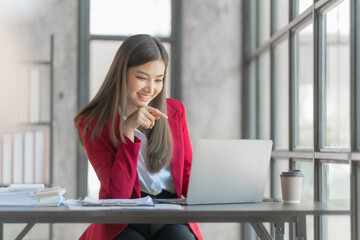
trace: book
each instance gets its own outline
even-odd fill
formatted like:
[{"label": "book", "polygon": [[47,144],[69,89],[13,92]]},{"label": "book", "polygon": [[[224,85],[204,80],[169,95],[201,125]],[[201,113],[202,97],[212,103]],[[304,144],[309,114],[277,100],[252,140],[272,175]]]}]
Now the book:
[{"label": "book", "polygon": [[60,195],[56,195],[58,196],[55,196],[43,198],[38,199],[38,204],[60,204],[61,200],[61,196]]},{"label": "book", "polygon": [[60,188],[61,187],[55,187],[51,188],[47,188],[36,191],[35,196],[39,199],[44,198],[48,198],[56,196],[60,196],[61,195]]},{"label": "book", "polygon": [[34,136],[34,132],[29,131],[25,133],[24,138],[24,183],[33,183],[34,181],[34,157],[35,153],[34,148],[35,137]]},{"label": "book", "polygon": [[23,134],[21,133],[15,133],[13,136],[13,183],[23,183],[23,175],[24,177],[23,171],[24,173],[23,159],[24,154],[23,147]]},{"label": "book", "polygon": [[54,188],[49,188],[41,189],[36,191],[35,196],[37,200],[36,206],[58,206],[64,202],[65,201],[63,195],[66,191],[64,188],[56,187],[52,187]]},{"label": "book", "polygon": [[45,168],[44,170],[45,152],[45,139],[44,132],[42,131],[36,131],[35,136],[35,160],[35,183],[43,183],[44,181],[44,174]]},{"label": "book", "polygon": [[6,134],[4,135],[3,136],[3,153],[2,161],[3,159],[2,166],[2,184],[5,185],[9,185],[12,181],[12,146],[12,135],[10,134]]}]

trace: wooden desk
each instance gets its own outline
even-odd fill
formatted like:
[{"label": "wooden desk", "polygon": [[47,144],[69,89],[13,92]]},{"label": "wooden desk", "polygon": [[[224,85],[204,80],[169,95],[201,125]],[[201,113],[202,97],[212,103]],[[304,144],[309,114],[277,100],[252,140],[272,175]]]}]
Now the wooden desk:
[{"label": "wooden desk", "polygon": [[[299,204],[286,204],[279,202],[267,202],[248,204],[199,205],[193,206],[187,206],[180,210],[156,210],[151,207],[147,209],[138,209],[134,207],[130,209],[120,210],[90,210],[84,211],[72,210],[64,206],[58,207],[0,207],[0,240],[3,238],[3,223],[29,223],[17,238],[21,239],[36,223],[165,223],[170,224],[175,223],[198,222],[237,222],[241,223],[246,222],[251,223],[253,227],[261,239],[283,239],[285,222],[292,222],[296,223],[297,235],[299,240],[306,240],[306,215],[349,215],[351,210],[318,202],[308,201],[304,201]],[[270,222],[275,223],[275,237],[272,238],[263,225],[262,222]]]}]

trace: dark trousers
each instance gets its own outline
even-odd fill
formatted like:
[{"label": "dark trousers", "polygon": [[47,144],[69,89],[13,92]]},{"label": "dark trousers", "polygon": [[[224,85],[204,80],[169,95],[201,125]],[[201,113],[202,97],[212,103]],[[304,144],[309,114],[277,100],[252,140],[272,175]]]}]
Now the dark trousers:
[{"label": "dark trousers", "polygon": [[[130,224],[113,240],[195,240],[195,236],[191,231],[188,224]],[[140,196],[144,197],[148,195],[154,198],[177,198],[177,195],[164,190],[158,195],[154,196],[142,192]]]}]

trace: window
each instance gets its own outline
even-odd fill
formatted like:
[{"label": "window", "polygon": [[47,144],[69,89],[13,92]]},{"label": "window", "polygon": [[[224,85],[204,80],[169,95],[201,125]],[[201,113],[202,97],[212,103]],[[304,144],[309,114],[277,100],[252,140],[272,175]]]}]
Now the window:
[{"label": "window", "polygon": [[[359,19],[359,2],[354,0],[326,0],[322,1],[302,0],[275,0],[271,1],[255,0],[244,0],[245,17],[244,86],[243,138],[273,139],[274,143],[271,162],[270,191],[272,197],[279,197],[281,193],[279,174],[286,169],[299,169],[304,173],[303,192],[303,199],[307,199],[328,202],[351,208],[352,216],[307,217],[307,234],[309,239],[320,239],[321,235],[328,239],[360,239],[359,222],[360,187],[358,186],[360,173],[359,160],[360,133],[359,128],[360,105],[359,76],[360,62]],[[285,237],[291,239],[291,234]],[[342,233],[341,237],[336,234]]]},{"label": "window", "polygon": [[[79,104],[78,108],[80,109],[94,97],[103,81],[116,52],[123,41],[128,37],[135,34],[149,34],[160,39],[164,44],[170,56],[170,61],[167,72],[167,96],[175,98],[181,99],[181,94],[179,85],[180,73],[180,46],[179,42],[181,29],[180,22],[176,21],[175,15],[180,15],[180,1],[176,0],[136,0],[132,1],[122,0],[109,0],[105,1],[97,0],[84,0],[80,2],[80,11],[83,11],[80,20],[80,40],[81,44],[80,53]],[[94,198],[98,198],[99,186],[99,182],[95,173],[84,154],[79,153],[78,162],[78,195],[81,197],[90,196]]]}]

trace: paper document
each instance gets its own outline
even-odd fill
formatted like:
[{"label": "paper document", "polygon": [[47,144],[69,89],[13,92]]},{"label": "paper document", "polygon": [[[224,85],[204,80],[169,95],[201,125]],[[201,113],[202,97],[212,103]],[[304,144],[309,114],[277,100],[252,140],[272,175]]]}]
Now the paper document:
[{"label": "paper document", "polygon": [[94,210],[98,211],[111,210],[112,208],[111,206],[105,207],[107,206],[87,206],[85,207],[81,205],[75,205],[71,204],[73,205],[67,205],[69,209],[79,211],[96,211]]},{"label": "paper document", "polygon": [[44,184],[10,184],[9,186],[9,190],[10,192],[23,191],[34,191],[34,192],[40,189],[44,189]]},{"label": "paper document", "polygon": [[23,191],[20,191],[16,192],[0,192],[0,206],[34,206],[37,202],[37,200],[35,196],[34,197],[34,192]]},{"label": "paper document", "polygon": [[184,207],[179,205],[173,204],[156,204],[152,206],[137,205],[133,206],[119,205],[113,206],[97,205],[93,205],[89,206],[89,205],[85,206],[78,204],[68,204],[70,205],[66,205],[72,210],[81,211],[98,211],[111,210],[116,211],[132,209],[141,210],[150,210],[148,211],[155,210],[184,210]]},{"label": "paper document", "polygon": [[154,206],[154,204],[151,197],[147,196],[143,198],[131,199],[102,199],[98,200],[87,197],[82,201],[82,205],[85,206]]},{"label": "paper document", "polygon": [[[147,207],[143,206],[145,207],[140,206],[136,207],[136,209],[147,210],[184,210],[184,207],[180,205],[174,204],[155,204],[154,207],[151,208]],[[133,208],[134,207],[124,206],[113,206],[112,205],[111,210],[124,210]]]},{"label": "paper document", "polygon": [[63,194],[67,191],[63,188],[58,187],[54,188],[44,188],[44,184],[12,184],[6,188],[0,188],[0,206],[59,206],[64,200]]}]

